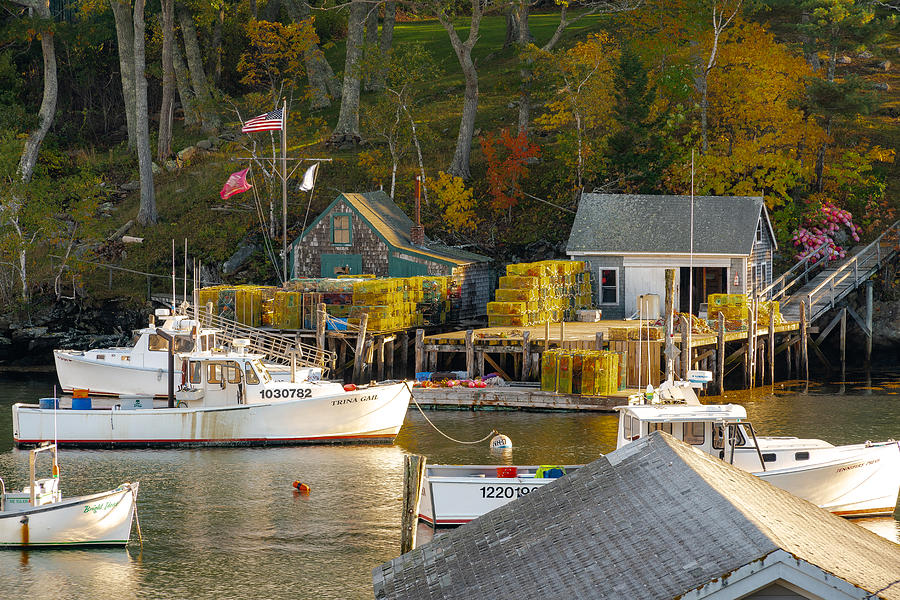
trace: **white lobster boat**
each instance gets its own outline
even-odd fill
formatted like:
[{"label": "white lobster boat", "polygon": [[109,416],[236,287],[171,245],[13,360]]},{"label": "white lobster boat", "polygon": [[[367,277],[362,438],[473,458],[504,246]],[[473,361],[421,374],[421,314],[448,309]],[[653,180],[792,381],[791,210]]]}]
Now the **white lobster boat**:
[{"label": "white lobster boat", "polygon": [[236,350],[195,352],[180,355],[187,364],[187,382],[163,408],[132,408],[135,404],[126,402],[109,409],[54,409],[31,404],[14,404],[13,409],[13,438],[17,446],[27,446],[56,438],[59,444],[97,447],[152,446],[254,445],[353,442],[392,442],[402,426],[411,396],[408,384],[402,381],[355,387],[321,380],[275,380],[262,361],[262,355],[244,353],[245,340],[235,340]]},{"label": "white lobster boat", "polygon": [[[643,394],[632,397],[628,406],[616,407],[620,413],[616,447],[620,448],[657,430],[664,431],[702,451],[718,457],[830,512],[844,517],[865,517],[893,515],[900,492],[900,441],[870,442],[836,447],[823,440],[757,436],[744,407],[737,405],[701,405],[687,381],[660,385],[651,402],[646,403]],[[553,480],[535,479],[533,467],[518,467],[519,478],[497,478],[498,466],[468,466],[434,465],[426,468],[420,500],[419,519],[433,526],[450,526],[464,524]]]},{"label": "white lobster boat", "polygon": [[[129,542],[139,483],[125,483],[113,490],[79,497],[63,498],[59,489],[58,468],[56,446],[51,444],[42,446],[30,452],[30,484],[20,492],[6,492],[4,481],[0,478],[0,547],[9,548],[76,546],[106,546],[125,545]],[[35,478],[35,463],[38,452],[53,451],[53,467],[52,476],[47,478]]]},{"label": "white lobster boat", "polygon": [[757,436],[744,407],[737,405],[701,405],[690,387],[676,384],[663,384],[657,392],[656,403],[645,403],[639,398],[632,404],[617,408],[620,412],[617,440],[617,449],[656,430],[662,430],[702,451],[716,456],[774,485],[840,516],[853,517],[892,515],[895,509],[900,491],[900,443],[895,440],[839,446],[817,439]]}]

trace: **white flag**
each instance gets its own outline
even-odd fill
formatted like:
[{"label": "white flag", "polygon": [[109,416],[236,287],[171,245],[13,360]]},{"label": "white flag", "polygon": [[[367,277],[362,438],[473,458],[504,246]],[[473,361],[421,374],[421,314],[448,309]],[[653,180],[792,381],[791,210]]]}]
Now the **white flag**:
[{"label": "white flag", "polygon": [[319,163],[317,162],[308,168],[304,175],[303,180],[299,188],[301,192],[302,191],[309,191],[313,189],[317,168]]}]

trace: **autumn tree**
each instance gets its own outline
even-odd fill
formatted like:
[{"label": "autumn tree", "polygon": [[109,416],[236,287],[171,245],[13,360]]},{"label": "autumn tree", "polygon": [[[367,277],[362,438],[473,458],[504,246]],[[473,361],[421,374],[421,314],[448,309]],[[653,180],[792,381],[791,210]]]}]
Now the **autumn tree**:
[{"label": "autumn tree", "polygon": [[246,24],[245,29],[248,38],[247,49],[241,56],[237,66],[238,72],[242,75],[241,82],[253,89],[266,89],[273,100],[277,101],[279,93],[288,93],[295,82],[301,78],[304,73],[305,53],[312,45],[318,42],[318,37],[312,26],[311,20],[296,22],[285,25],[278,22],[259,21],[253,20]]},{"label": "autumn tree", "polygon": [[[587,175],[586,168],[589,159],[601,156],[602,142],[612,125],[612,112],[608,109],[613,103],[613,90],[612,86],[615,64],[618,59],[619,51],[614,41],[606,34],[591,34],[586,41],[576,43],[572,48],[552,53],[538,51],[534,54],[536,71],[550,86],[546,112],[536,120],[537,124],[547,130],[560,132],[558,140],[565,143],[569,131],[574,137],[574,185],[576,190],[583,188],[587,177],[593,180],[593,173]],[[569,163],[567,154],[564,150],[559,158]]]},{"label": "autumn tree", "polygon": [[506,212],[509,217],[512,208],[521,200],[523,192],[521,185],[523,179],[527,178],[529,161],[540,155],[540,149],[528,140],[525,132],[519,132],[513,137],[508,130],[502,129],[498,138],[487,132],[481,139],[481,147],[487,166],[486,177],[494,211],[500,213]]},{"label": "autumn tree", "polygon": [[476,202],[473,190],[467,187],[464,180],[460,177],[441,171],[433,185],[436,207],[440,210],[444,224],[452,230],[463,232],[470,232],[476,230],[480,222],[476,208]]}]

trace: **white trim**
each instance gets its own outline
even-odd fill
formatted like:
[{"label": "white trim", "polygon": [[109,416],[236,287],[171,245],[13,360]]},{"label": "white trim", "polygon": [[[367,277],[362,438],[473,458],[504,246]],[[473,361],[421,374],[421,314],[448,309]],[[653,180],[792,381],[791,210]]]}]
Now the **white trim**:
[{"label": "white trim", "polygon": [[[580,256],[613,256],[617,257],[632,256],[639,256],[690,257],[690,252],[681,253],[663,252],[640,252],[630,251],[626,252],[608,251],[567,251],[566,254],[571,257]],[[752,252],[745,254],[711,253],[694,253],[694,259],[707,257],[718,258],[724,257],[733,258],[744,258],[752,255]]]},{"label": "white trim", "polygon": [[777,240],[775,236],[773,227],[770,220],[766,206],[764,200],[761,208],[761,212],[765,217],[766,223],[771,237],[772,245],[772,250],[777,252],[778,248]]},{"label": "white trim", "polygon": [[829,573],[818,566],[796,557],[781,548],[764,557],[749,563],[688,592],[680,597],[685,600],[733,600],[744,597],[777,582],[813,600],[860,600],[871,598],[871,594],[865,590]]},{"label": "white trim", "polygon": [[[670,256],[647,257],[649,256],[623,256],[623,267],[649,267],[664,268],[687,267],[691,267],[691,262],[688,256],[668,255]],[[693,267],[697,268],[701,267],[728,268],[731,266],[731,258],[694,256]]]},{"label": "white trim", "polygon": [[[622,282],[620,278],[624,269],[617,266],[598,266],[598,276],[597,280],[598,284],[598,306],[618,306],[621,302],[620,286]],[[615,279],[616,279],[615,286],[616,298],[615,302],[603,302],[603,293],[604,287],[611,288],[614,286],[603,286],[602,272],[611,270],[616,272]]]}]

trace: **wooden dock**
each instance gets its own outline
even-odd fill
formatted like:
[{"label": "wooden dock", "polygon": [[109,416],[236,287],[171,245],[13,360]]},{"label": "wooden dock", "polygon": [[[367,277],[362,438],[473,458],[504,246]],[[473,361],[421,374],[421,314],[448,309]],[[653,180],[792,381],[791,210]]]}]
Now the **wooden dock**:
[{"label": "wooden dock", "polygon": [[413,398],[423,408],[453,410],[519,410],[542,411],[588,411],[613,412],[614,407],[625,405],[630,394],[637,393],[636,389],[620,391],[608,396],[587,396],[546,392],[532,386],[511,385],[485,388],[431,388],[413,387]]}]

